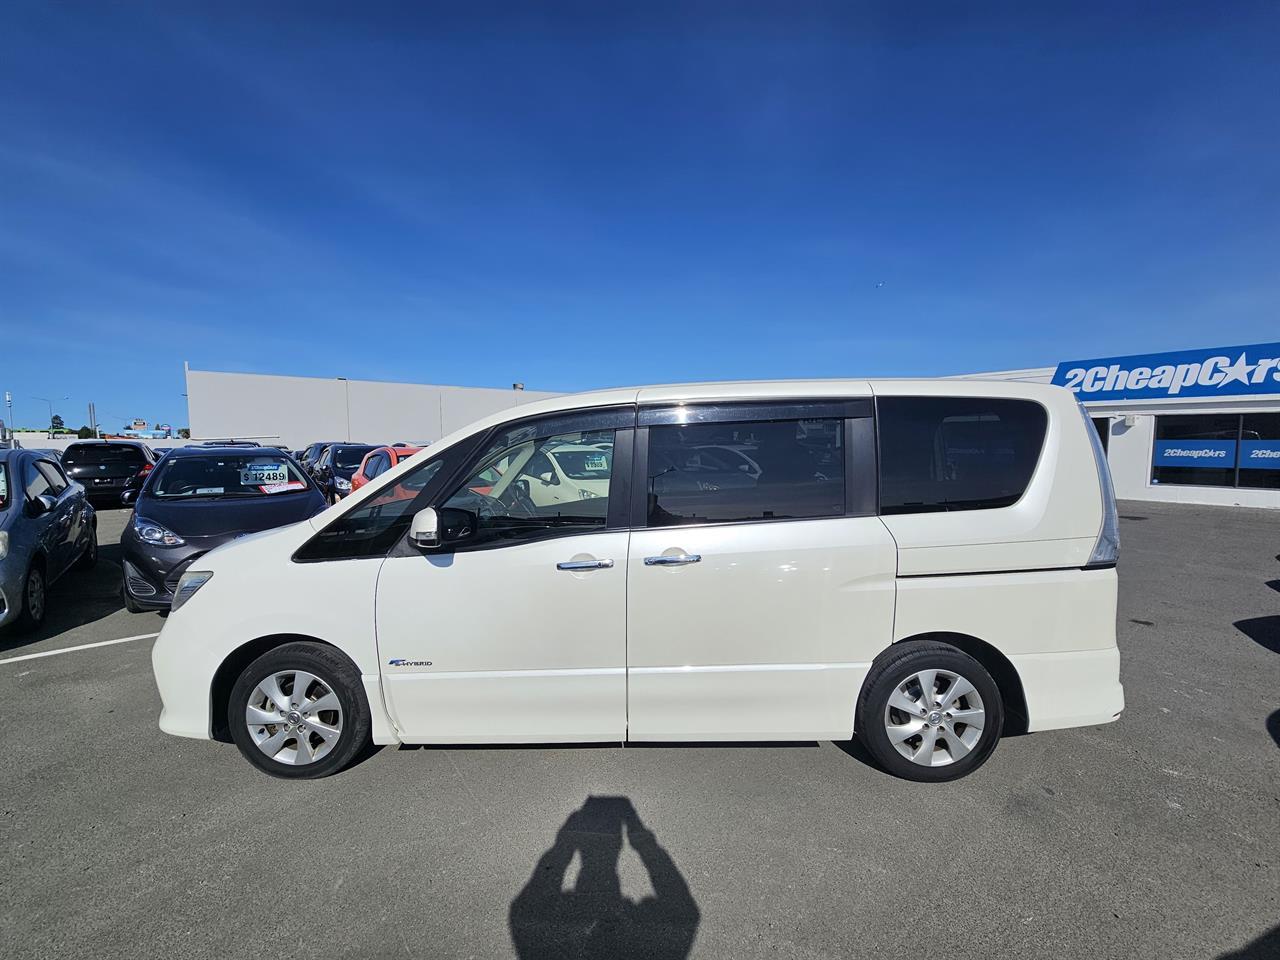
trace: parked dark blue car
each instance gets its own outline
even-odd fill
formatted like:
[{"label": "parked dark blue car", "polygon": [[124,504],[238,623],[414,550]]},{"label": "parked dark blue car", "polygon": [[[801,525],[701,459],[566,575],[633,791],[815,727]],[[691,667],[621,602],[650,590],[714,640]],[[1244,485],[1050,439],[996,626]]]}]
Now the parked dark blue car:
[{"label": "parked dark blue car", "polygon": [[211,550],[241,536],[306,520],[327,507],[327,497],[289,454],[276,448],[191,446],[171,449],[149,474],[140,491],[125,493],[124,498],[135,510],[121,537],[123,575],[122,594],[126,607],[133,612],[170,607],[178,580],[191,563]]}]

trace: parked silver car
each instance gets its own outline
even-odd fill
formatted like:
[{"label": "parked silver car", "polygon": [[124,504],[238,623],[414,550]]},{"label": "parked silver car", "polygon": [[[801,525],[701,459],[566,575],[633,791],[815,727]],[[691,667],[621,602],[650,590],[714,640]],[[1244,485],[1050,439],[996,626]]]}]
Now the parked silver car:
[{"label": "parked silver car", "polygon": [[34,629],[45,619],[47,587],[73,566],[90,567],[97,561],[96,514],[80,484],[69,480],[59,464],[52,458],[35,450],[0,450],[0,628]]}]

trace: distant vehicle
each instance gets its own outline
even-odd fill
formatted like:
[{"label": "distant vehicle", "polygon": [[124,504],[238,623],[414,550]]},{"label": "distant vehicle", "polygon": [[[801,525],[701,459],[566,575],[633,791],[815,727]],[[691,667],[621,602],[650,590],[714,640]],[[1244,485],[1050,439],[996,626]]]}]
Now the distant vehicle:
[{"label": "distant vehicle", "polygon": [[421,448],[400,444],[390,446],[375,448],[365,456],[360,466],[351,478],[351,491],[357,490],[366,483],[395,466],[400,462],[419,452]]},{"label": "distant vehicle", "polygon": [[213,440],[197,441],[186,444],[186,446],[195,447],[261,447],[262,443],[252,440],[244,440],[229,439],[225,440]]},{"label": "distant vehicle", "polygon": [[37,450],[0,450],[0,627],[12,626],[19,630],[35,629],[43,622],[47,610],[47,588],[72,567],[90,568],[97,561],[96,514],[81,484],[69,480],[57,462]]},{"label": "distant vehicle", "polygon": [[325,448],[341,441],[326,441],[322,442],[315,442],[306,447],[298,458],[299,463],[306,469],[310,471],[323,453]]},{"label": "distant vehicle", "polygon": [[363,460],[366,454],[376,448],[371,445],[338,443],[327,446],[312,468],[312,475],[331,502],[335,502],[349,494],[352,489],[351,479]]},{"label": "distant vehicle", "polygon": [[327,507],[327,499],[290,456],[274,447],[178,447],[165,455],[139,491],[125,498],[134,504],[134,515],[121,536],[123,576],[121,590],[125,605],[131,612],[169,608],[177,582],[189,564],[214,548],[248,534],[305,520]]},{"label": "distant vehicle", "polygon": [[62,464],[68,475],[82,485],[91,500],[117,507],[121,504],[120,496],[125,490],[138,485],[154,467],[157,457],[154,450],[143,442],[123,440],[87,440],[70,444],[63,455]]}]

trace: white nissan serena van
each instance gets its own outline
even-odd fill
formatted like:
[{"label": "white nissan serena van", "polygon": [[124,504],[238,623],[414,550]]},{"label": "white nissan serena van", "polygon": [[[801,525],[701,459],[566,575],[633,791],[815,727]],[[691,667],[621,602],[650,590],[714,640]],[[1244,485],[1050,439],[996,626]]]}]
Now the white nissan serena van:
[{"label": "white nissan serena van", "polygon": [[885,770],[914,780],[950,781],[982,765],[1003,733],[1108,723],[1124,708],[1115,635],[1117,519],[1106,461],[1090,422],[1065,388],[1019,383],[902,380],[738,383],[644,387],[564,397],[517,406],[450,435],[305,523],[241,538],[191,562],[152,655],[168,734],[233,741],[252,764],[277,777],[319,777],[349,764],[369,744],[784,740],[859,738]]}]

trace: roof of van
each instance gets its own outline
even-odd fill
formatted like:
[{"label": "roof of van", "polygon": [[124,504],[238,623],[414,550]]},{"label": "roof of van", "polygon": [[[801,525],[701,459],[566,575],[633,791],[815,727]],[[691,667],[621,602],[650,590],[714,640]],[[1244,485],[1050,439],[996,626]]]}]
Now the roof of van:
[{"label": "roof of van", "polygon": [[832,379],[704,382],[648,385],[562,395],[518,405],[494,417],[496,421],[518,416],[591,406],[632,403],[662,403],[836,398],[867,397],[879,395],[930,395],[1024,397],[1042,399],[1071,395],[1065,388],[1036,383],[957,378],[878,378],[874,379]]}]

